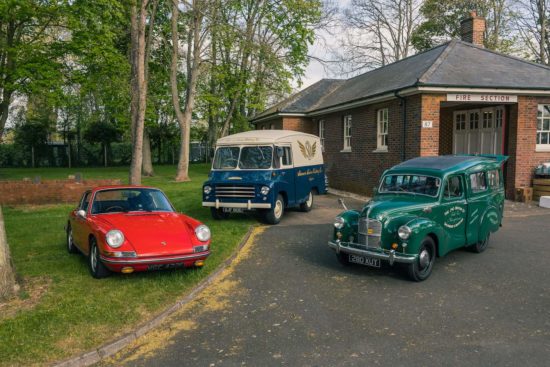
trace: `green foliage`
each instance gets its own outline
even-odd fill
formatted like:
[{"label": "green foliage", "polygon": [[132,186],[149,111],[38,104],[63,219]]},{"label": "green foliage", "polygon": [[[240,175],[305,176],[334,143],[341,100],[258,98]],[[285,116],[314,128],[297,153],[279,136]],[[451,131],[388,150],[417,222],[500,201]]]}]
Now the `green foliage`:
[{"label": "green foliage", "polygon": [[100,120],[90,123],[84,133],[84,138],[91,142],[106,144],[119,140],[120,136],[120,130],[112,123]]},{"label": "green foliage", "polygon": [[30,119],[18,125],[17,125],[14,131],[15,133],[15,144],[20,145],[26,147],[30,149],[32,147],[37,148],[43,146],[47,143],[49,132],[50,134],[49,122],[48,120],[34,119]]}]

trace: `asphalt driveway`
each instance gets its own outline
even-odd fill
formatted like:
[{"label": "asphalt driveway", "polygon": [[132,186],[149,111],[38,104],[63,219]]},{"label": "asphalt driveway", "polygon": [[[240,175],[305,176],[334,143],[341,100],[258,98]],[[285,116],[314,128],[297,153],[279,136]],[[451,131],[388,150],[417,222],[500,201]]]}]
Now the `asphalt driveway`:
[{"label": "asphalt driveway", "polygon": [[[255,239],[244,258],[165,326],[145,336],[104,365],[171,366],[337,366],[394,365],[425,366],[455,365],[548,366],[550,350],[550,215],[520,216],[506,218],[502,229],[493,236],[488,250],[481,255],[459,250],[437,260],[431,277],[423,283],[411,283],[400,269],[387,267],[378,270],[359,266],[342,267],[326,244],[331,231],[330,221],[340,210],[333,195],[318,199],[311,213],[288,213],[281,225],[269,227]],[[359,203],[348,200],[351,206],[359,207]]]}]

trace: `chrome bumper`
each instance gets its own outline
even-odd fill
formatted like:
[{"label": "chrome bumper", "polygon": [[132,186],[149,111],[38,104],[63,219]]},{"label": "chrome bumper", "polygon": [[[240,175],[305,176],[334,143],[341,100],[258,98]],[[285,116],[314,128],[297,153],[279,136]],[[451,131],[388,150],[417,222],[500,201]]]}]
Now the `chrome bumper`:
[{"label": "chrome bumper", "polygon": [[195,259],[202,258],[206,257],[210,255],[210,251],[187,255],[173,256],[159,257],[140,259],[118,259],[109,257],[105,257],[100,254],[100,258],[103,262],[111,264],[145,264],[161,262],[175,262]]},{"label": "chrome bumper", "polygon": [[245,203],[222,202],[220,202],[218,198],[215,202],[202,202],[202,207],[229,208],[238,208],[250,210],[251,209],[271,209],[271,203],[253,203],[249,200]]},{"label": "chrome bumper", "polygon": [[391,266],[396,262],[399,263],[404,263],[408,264],[413,263],[416,259],[418,255],[407,255],[395,252],[395,250],[388,250],[376,248],[369,248],[365,250],[355,248],[347,246],[348,242],[330,241],[328,243],[329,247],[333,249],[337,253],[344,253],[375,258],[388,261]]}]

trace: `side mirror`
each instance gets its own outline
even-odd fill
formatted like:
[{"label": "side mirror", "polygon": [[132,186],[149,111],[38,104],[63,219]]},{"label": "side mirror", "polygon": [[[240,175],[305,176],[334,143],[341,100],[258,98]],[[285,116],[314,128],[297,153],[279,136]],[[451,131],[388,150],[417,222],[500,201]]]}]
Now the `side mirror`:
[{"label": "side mirror", "polygon": [[338,202],[344,209],[345,210],[347,211],[348,209],[346,205],[345,204],[344,200],[342,198],[338,198]]},{"label": "side mirror", "polygon": [[77,216],[83,219],[87,218],[86,217],[86,211],[85,211],[81,209],[79,210],[78,210],[76,214],[77,214]]},{"label": "side mirror", "polygon": [[378,193],[378,189],[377,187],[373,187],[372,190],[373,196],[377,194]]}]

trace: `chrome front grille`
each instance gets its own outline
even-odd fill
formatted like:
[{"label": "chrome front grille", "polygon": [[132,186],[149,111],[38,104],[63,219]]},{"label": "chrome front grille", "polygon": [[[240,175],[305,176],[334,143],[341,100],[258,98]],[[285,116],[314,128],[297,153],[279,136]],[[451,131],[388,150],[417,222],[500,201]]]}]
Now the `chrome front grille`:
[{"label": "chrome front grille", "polygon": [[255,190],[254,186],[225,185],[217,185],[214,187],[215,193],[216,198],[255,198]]},{"label": "chrome front grille", "polygon": [[358,231],[358,243],[364,245],[368,247],[380,247],[380,240],[382,229],[382,225],[380,221],[366,218],[360,218],[359,222]]}]

